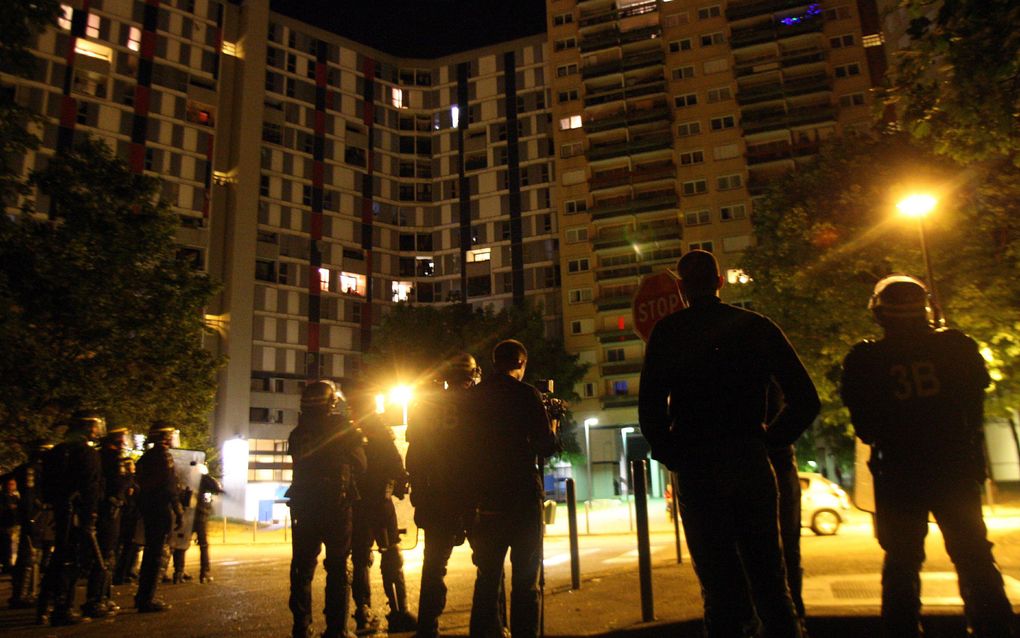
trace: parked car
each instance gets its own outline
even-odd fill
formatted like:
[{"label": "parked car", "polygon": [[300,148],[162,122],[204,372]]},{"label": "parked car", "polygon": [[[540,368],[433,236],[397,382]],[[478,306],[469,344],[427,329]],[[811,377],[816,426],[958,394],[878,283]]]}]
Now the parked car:
[{"label": "parked car", "polygon": [[799,472],[802,493],[801,502],[801,526],[810,528],[816,535],[832,535],[836,534],[846,514],[851,509],[848,495],[840,486],[818,473]]},{"label": "parked car", "polygon": [[[809,528],[817,535],[823,536],[836,534],[850,508],[849,496],[841,487],[818,473],[798,472],[801,485],[801,526]],[[672,513],[672,486],[667,485],[664,495],[667,515]]]}]

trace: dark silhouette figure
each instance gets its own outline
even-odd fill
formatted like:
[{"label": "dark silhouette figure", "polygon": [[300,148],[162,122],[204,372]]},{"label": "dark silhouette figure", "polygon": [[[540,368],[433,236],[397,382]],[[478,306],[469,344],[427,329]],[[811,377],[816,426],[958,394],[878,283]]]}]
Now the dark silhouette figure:
[{"label": "dark silhouette figure", "polygon": [[975,637],[1012,636],[1012,608],[1004,593],[1003,581],[992,554],[982,516],[980,488],[987,475],[983,434],[984,390],[991,381],[975,341],[956,329],[935,329],[930,320],[927,288],[913,277],[894,275],[877,282],[869,307],[884,331],[883,339],[858,343],[845,358],[841,392],[858,436],[872,448],[869,464],[874,479],[876,535],[886,554],[883,568],[882,619],[887,637],[908,638],[921,635],[920,569],[924,560],[924,541],[927,531],[929,514],[933,514],[944,536],[947,552],[957,569],[967,622]]},{"label": "dark silhouette figure", "polygon": [[504,560],[509,549],[511,564],[510,630],[518,638],[537,637],[539,621],[539,576],[542,552],[542,515],[543,487],[538,458],[550,456],[558,450],[556,436],[538,390],[522,381],[527,363],[527,351],[519,341],[508,340],[498,343],[493,351],[494,373],[470,390],[470,441],[472,445],[472,471],[468,474],[476,492],[477,511],[470,530],[470,538],[477,574],[471,611],[470,632],[474,638],[503,637],[499,602]]},{"label": "dark silhouette figure", "polygon": [[[639,417],[643,434],[651,446],[652,456],[677,473],[679,492],[676,496],[704,601],[706,630],[709,636],[740,636],[745,629],[748,588],[766,637],[800,637],[802,633],[790,594],[779,534],[776,478],[768,458],[767,447],[789,445],[810,425],[820,409],[819,399],[809,376],[781,330],[766,317],[719,301],[718,291],[723,281],[712,253],[692,250],[678,261],[682,292],[689,306],[659,321],[650,336],[640,382]],[[777,383],[786,401],[771,420],[767,420],[769,386]]]}]

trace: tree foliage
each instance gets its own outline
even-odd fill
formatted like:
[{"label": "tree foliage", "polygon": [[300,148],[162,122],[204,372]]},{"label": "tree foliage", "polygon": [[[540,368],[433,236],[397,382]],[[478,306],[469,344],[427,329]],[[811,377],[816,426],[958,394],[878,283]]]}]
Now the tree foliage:
[{"label": "tree foliage", "polygon": [[180,425],[187,445],[204,447],[208,429],[206,417],[212,405],[218,361],[203,347],[203,308],[215,290],[208,277],[178,258],[174,239],[178,220],[159,198],[159,180],[134,173],[102,143],[86,138],[71,152],[54,156],[45,168],[32,175],[30,182],[47,217],[28,203],[20,213],[0,219],[0,336],[4,345],[0,352],[0,450],[13,451],[12,444],[51,434],[70,411],[83,406],[103,410],[109,420],[143,432],[153,419],[166,419]]},{"label": "tree foliage", "polygon": [[901,115],[909,130],[918,137],[932,142],[936,151],[962,161],[1005,159],[1020,166],[1020,28],[1020,4],[1013,0],[901,0],[900,9],[909,20],[910,46],[896,53],[897,59],[891,78],[891,97],[899,103]]},{"label": "tree foliage", "polygon": [[[382,385],[399,381],[427,384],[437,378],[443,362],[458,352],[468,352],[476,358],[485,375],[493,373],[490,352],[500,340],[511,338],[520,340],[528,350],[528,361],[525,380],[533,384],[542,379],[555,380],[553,396],[569,401],[579,400],[573,388],[584,376],[587,366],[578,363],[578,356],[566,352],[561,341],[546,339],[542,316],[539,310],[510,308],[495,312],[492,308],[476,309],[466,303],[438,307],[421,305],[399,304],[389,310],[373,334],[372,346],[365,359],[367,377]],[[573,422],[568,414],[562,437],[568,452],[578,453],[579,449],[572,435]]]},{"label": "tree foliage", "polygon": [[788,334],[818,386],[823,403],[821,426],[813,435],[831,444],[850,441],[849,419],[837,395],[842,359],[856,341],[881,334],[865,308],[876,280],[895,271],[926,278],[916,223],[895,215],[895,201],[908,190],[924,185],[940,192],[940,206],[925,226],[938,292],[949,325],[960,328],[990,348],[999,382],[992,410],[1017,401],[1020,384],[1020,283],[1016,276],[1020,258],[1020,170],[965,169],[934,154],[900,134],[868,138],[844,138],[828,146],[813,163],[775,183],[761,203],[756,203],[753,224],[758,244],[745,252],[742,266],[752,278],[755,308],[774,318]]}]

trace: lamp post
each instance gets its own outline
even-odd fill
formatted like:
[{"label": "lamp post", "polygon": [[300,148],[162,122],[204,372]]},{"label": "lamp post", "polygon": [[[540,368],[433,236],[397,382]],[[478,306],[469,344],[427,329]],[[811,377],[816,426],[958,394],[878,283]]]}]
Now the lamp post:
[{"label": "lamp post", "polygon": [[584,428],[586,461],[587,479],[587,485],[588,499],[589,503],[593,500],[592,469],[592,460],[590,442],[590,428],[598,424],[599,420],[595,417],[590,417],[583,421]]},{"label": "lamp post", "polygon": [[412,396],[412,391],[410,387],[405,385],[399,385],[390,390],[390,402],[401,405],[402,411],[402,420],[401,425],[406,426],[408,421],[408,405]]},{"label": "lamp post", "polygon": [[944,319],[938,298],[935,280],[927,244],[924,220],[937,206],[938,200],[934,196],[924,193],[918,193],[909,195],[900,200],[896,205],[901,214],[907,217],[916,219],[918,224],[920,245],[926,270],[926,274],[933,314],[933,318],[937,327],[944,325]]}]

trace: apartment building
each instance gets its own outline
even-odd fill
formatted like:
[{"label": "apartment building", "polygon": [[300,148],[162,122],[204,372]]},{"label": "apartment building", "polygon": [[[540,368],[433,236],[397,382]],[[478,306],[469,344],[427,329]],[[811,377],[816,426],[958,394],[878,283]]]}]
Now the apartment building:
[{"label": "apartment building", "polygon": [[[672,267],[683,252],[699,248],[715,253],[728,284],[721,293],[728,302],[745,303],[747,276],[739,270],[740,254],[753,242],[750,220],[755,199],[772,180],[816,153],[822,140],[856,127],[871,127],[871,100],[868,91],[884,72],[882,39],[874,0],[813,2],[798,0],[547,0],[549,77],[558,171],[554,194],[560,219],[564,333],[567,349],[592,366],[579,392],[585,399],[573,408],[580,423],[587,421],[593,496],[617,495],[628,481],[623,456],[644,456],[648,450],[637,429],[637,396],[644,344],[632,329],[631,302],[642,276]],[[653,461],[651,492],[661,489],[661,474]]]},{"label": "apartment building", "polygon": [[162,177],[165,196],[182,221],[178,236],[182,254],[224,285],[206,313],[219,334],[208,345],[229,358],[220,378],[212,429],[223,450],[228,514],[268,517],[292,477],[284,441],[297,421],[300,393],[306,378],[328,377],[344,383],[357,376],[374,327],[394,302],[443,303],[459,301],[496,308],[527,303],[543,307],[550,336],[561,333],[557,221],[550,191],[554,170],[545,73],[546,47],[543,35],[437,59],[397,58],[271,11],[268,0],[226,3],[209,0],[78,0],[64,4],[60,24],[39,37],[35,52],[39,72],[27,80],[4,78],[4,85],[46,118],[41,127],[42,148],[23,162],[26,171],[85,131],[105,140],[136,169]]},{"label": "apartment building", "polygon": [[[181,254],[222,283],[222,291],[206,311],[217,332],[208,347],[227,356],[211,423],[223,456],[229,515],[269,516],[291,477],[284,439],[296,423],[303,382],[321,376],[346,382],[357,376],[374,327],[394,303],[504,305],[531,303],[544,309],[548,336],[565,338],[567,348],[592,365],[573,411],[589,432],[593,482],[578,470],[579,494],[600,497],[620,492],[627,480],[621,457],[645,451],[637,430],[636,402],[643,345],[631,330],[630,301],[642,275],[671,267],[683,251],[701,247],[716,252],[729,281],[725,299],[743,302],[739,254],[752,241],[749,220],[755,197],[772,177],[795,168],[826,137],[870,122],[869,88],[884,70],[875,0],[699,2],[680,0],[547,0],[547,33],[435,59],[400,58],[270,10],[268,0],[74,0],[63,5],[61,19],[35,46],[37,70],[30,79],[2,78],[5,89],[46,117],[38,129],[44,145],[22,162],[25,172],[84,131],[105,139],[134,169],[162,177],[164,196],[179,216]],[[652,472],[654,494],[661,489],[658,470]]]}]

